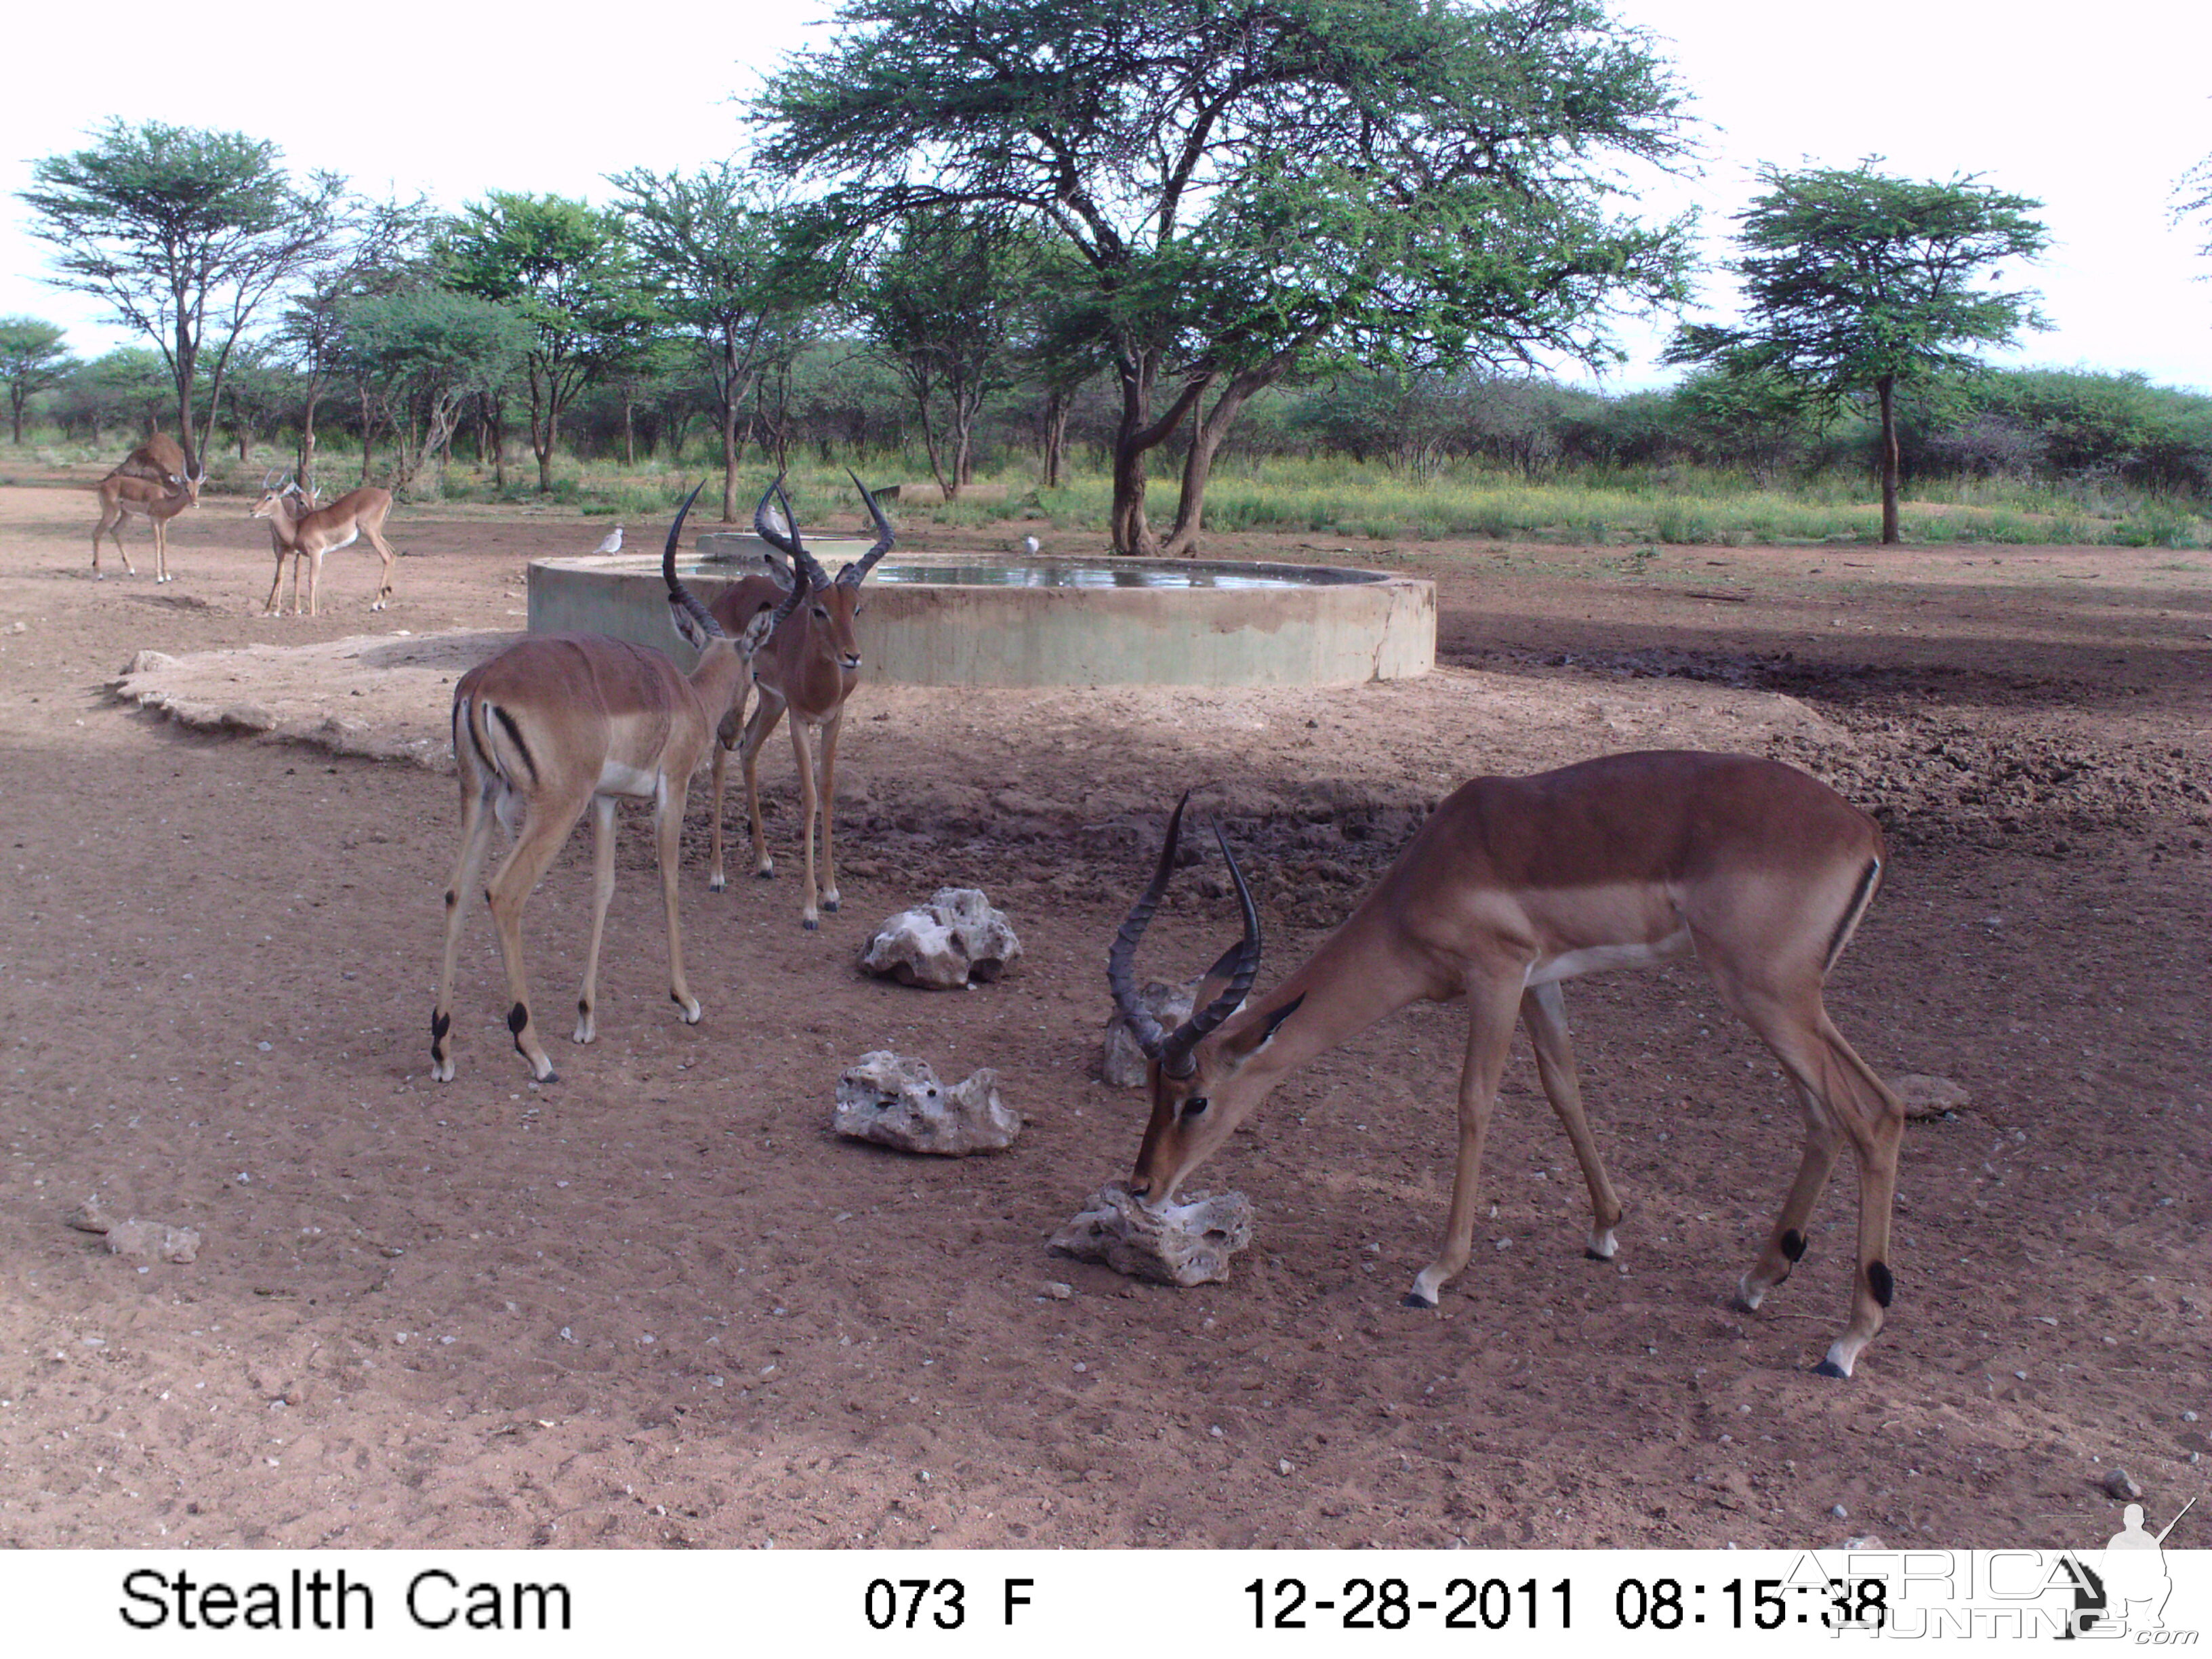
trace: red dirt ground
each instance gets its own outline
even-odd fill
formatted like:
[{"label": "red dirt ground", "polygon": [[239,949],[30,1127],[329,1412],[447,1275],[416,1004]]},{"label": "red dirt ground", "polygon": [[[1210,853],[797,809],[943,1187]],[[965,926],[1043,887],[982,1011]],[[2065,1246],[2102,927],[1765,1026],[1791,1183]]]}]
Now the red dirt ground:
[{"label": "red dirt ground", "polygon": [[[2110,550],[1630,549],[1227,537],[1217,550],[1408,568],[1440,583],[1443,667],[1421,683],[1297,694],[860,692],[840,779],[845,908],[814,935],[797,926],[788,749],[766,766],[784,879],[704,891],[705,789],[694,789],[683,888],[696,1028],[668,1010],[650,849],[627,823],[593,1048],[554,1042],[562,1080],[535,1089],[506,1039],[495,947],[479,908],[458,994],[459,1080],[428,1081],[427,1025],[458,813],[449,778],[388,756],[441,730],[450,678],[485,641],[424,637],[518,629],[524,560],[591,547],[605,526],[553,514],[403,507],[395,608],[370,615],[371,560],[335,556],[319,619],[257,617],[270,571],[264,530],[220,498],[175,523],[173,585],[88,577],[91,501],[52,482],[0,490],[0,685],[10,787],[0,799],[0,850],[15,866],[1,930],[0,1542],[9,1546],[1498,1545],[2095,1544],[2118,1525],[2101,1482],[2124,1464],[2163,1516],[2205,1482],[2207,1229],[2212,556]],[[1891,1323],[1845,1384],[1808,1374],[1846,1310],[1851,1180],[1839,1174],[1799,1273],[1754,1316],[1727,1303],[1796,1162],[1796,1122],[1769,1057],[1692,969],[1582,981],[1569,994],[1598,1133],[1630,1209],[1617,1266],[1583,1260],[1581,1183],[1519,1048],[1488,1154],[1478,1261],[1431,1315],[1396,1305],[1442,1226],[1461,1013],[1409,1009],[1288,1082],[1200,1182],[1249,1194],[1259,1231],[1227,1284],[1176,1292],[1046,1255],[1044,1238],[1134,1157],[1143,1103],[1096,1081],[1104,952],[1180,787],[1198,781],[1256,874],[1277,976],[1339,921],[1433,801],[1464,776],[1668,744],[1772,752],[1827,777],[1890,826],[1893,873],[1830,989],[1836,1019],[1878,1069],[1954,1078],[1974,1103],[1907,1133]],[[836,1140],[826,1124],[841,1068],[888,1045],[958,1077],[988,1064],[1029,1127],[1007,1155],[939,1163]],[[861,980],[854,957],[878,921],[948,883],[985,887],[1029,947],[1019,971],[973,994],[938,996]],[[110,686],[132,656],[369,637],[343,653],[222,659],[210,732],[119,700]],[[556,1007],[580,970],[589,837],[577,836],[529,909],[532,969]],[[1187,871],[1146,947],[1150,972],[1194,972],[1235,927],[1218,870]],[[199,1229],[196,1263],[141,1265],[63,1223],[93,1193],[113,1211]]]}]

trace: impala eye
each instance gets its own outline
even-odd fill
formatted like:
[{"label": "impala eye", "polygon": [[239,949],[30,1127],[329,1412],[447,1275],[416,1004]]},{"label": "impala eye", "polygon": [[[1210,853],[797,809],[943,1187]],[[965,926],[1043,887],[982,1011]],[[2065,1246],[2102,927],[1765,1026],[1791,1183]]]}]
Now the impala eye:
[{"label": "impala eye", "polygon": [[1203,1114],[1207,1109],[1209,1103],[1207,1097],[1201,1096],[1188,1097],[1182,1104],[1179,1113],[1182,1120],[1188,1121]]}]

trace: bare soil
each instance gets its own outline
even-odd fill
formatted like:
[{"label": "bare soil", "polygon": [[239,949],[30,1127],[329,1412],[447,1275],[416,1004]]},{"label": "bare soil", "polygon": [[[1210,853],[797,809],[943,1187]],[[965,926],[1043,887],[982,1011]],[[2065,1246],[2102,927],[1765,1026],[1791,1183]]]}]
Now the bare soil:
[{"label": "bare soil", "polygon": [[[429,1081],[427,1027],[458,815],[441,744],[451,678],[520,623],[524,561],[594,545],[605,525],[550,514],[403,507],[396,605],[371,615],[372,561],[330,560],[319,618],[258,617],[272,567],[263,528],[218,498],[173,526],[174,583],[89,577],[90,498],[56,479],[0,491],[0,855],[14,866],[0,922],[0,1545],[1613,1546],[2097,1543],[2118,1526],[2103,1481],[2124,1465],[2160,1518],[2202,1486],[2212,1409],[2206,1362],[2212,556],[2154,550],[1602,548],[1231,536],[1213,551],[1408,569],[1440,584],[1443,667],[1421,682],[1303,693],[946,693],[863,686],[849,720],[838,805],[845,906],[815,934],[799,927],[788,748],[765,765],[781,878],[705,891],[703,781],[685,837],[685,945],[704,1023],[673,1017],[647,838],[626,825],[595,1046],[555,1043],[562,1080],[536,1088],[507,1040],[496,948],[478,908],[459,989],[459,1079]],[[1287,1082],[1200,1182],[1249,1196],[1258,1234],[1225,1284],[1176,1291],[1047,1255],[1044,1239],[1134,1158],[1144,1103],[1096,1080],[1105,951],[1179,788],[1197,782],[1257,877],[1276,975],[1338,922],[1434,801],[1464,777],[1667,744],[1773,753],[1829,778],[1889,826],[1891,878],[1830,988],[1837,1020],[1877,1068],[1955,1079],[1973,1103],[1908,1132],[1891,1323],[1847,1383],[1808,1373],[1845,1313],[1853,1184],[1840,1173],[1798,1274],[1753,1316],[1727,1301],[1796,1164],[1797,1125],[1770,1058],[1691,969],[1583,981],[1570,990],[1593,1116],[1630,1212],[1617,1265],[1584,1260],[1585,1195],[1522,1050],[1492,1135],[1477,1262],[1431,1314],[1397,1305],[1443,1225],[1461,1012],[1410,1008]],[[887,1046],[958,1078],[988,1065],[1028,1127],[1010,1153],[950,1163],[837,1140],[827,1127],[839,1071]],[[875,924],[944,884],[984,887],[1028,946],[1018,972],[973,993],[937,995],[861,979],[854,958]],[[581,970],[589,836],[576,836],[527,915],[534,982],[557,1009]],[[1236,927],[1218,866],[1187,870],[1146,946],[1150,973],[1194,973]],[[113,1212],[199,1231],[194,1263],[114,1256],[64,1216],[94,1194]]]}]

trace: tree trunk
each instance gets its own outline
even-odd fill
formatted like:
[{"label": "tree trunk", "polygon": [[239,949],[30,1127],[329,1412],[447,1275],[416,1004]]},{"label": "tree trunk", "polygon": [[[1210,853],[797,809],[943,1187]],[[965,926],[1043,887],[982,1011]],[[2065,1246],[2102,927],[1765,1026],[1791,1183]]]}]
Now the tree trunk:
[{"label": "tree trunk", "polygon": [[1172,432],[1212,381],[1211,372],[1194,374],[1185,385],[1170,410],[1147,424],[1159,353],[1155,347],[1127,349],[1121,356],[1118,370],[1122,389],[1122,410],[1115,435],[1113,461],[1113,500],[1110,525],[1112,551],[1121,555],[1155,556],[1159,550],[1146,517],[1146,457]]},{"label": "tree trunk", "polygon": [[22,443],[22,419],[26,397],[17,388],[10,387],[13,444],[19,448]]},{"label": "tree trunk", "polygon": [[314,489],[313,475],[317,448],[315,419],[321,391],[319,374],[311,375],[304,410],[301,435],[296,454],[295,477],[301,488],[313,500]]},{"label": "tree trunk", "polygon": [[368,484],[373,458],[373,428],[370,395],[367,382],[363,380],[359,390],[359,399],[362,435],[362,460],[358,487],[365,487]]},{"label": "tree trunk", "polygon": [[635,465],[634,422],[633,418],[634,398],[626,391],[623,397],[623,456],[625,468],[634,468]]},{"label": "tree trunk", "polygon": [[1043,486],[1048,489],[1059,488],[1062,483],[1066,429],[1072,398],[1065,391],[1056,388],[1048,389],[1043,417]]},{"label": "tree trunk", "polygon": [[1281,378],[1291,365],[1291,355],[1285,352],[1261,365],[1234,375],[1209,412],[1196,422],[1186,458],[1176,520],[1161,551],[1167,556],[1194,556],[1202,525],[1204,495],[1216,453],[1241,410],[1250,397]]},{"label": "tree trunk", "polygon": [[1899,505],[1900,454],[1894,414],[1894,376],[1884,375],[1877,382],[1881,418],[1882,518],[1881,543],[1887,546],[1901,542]]}]

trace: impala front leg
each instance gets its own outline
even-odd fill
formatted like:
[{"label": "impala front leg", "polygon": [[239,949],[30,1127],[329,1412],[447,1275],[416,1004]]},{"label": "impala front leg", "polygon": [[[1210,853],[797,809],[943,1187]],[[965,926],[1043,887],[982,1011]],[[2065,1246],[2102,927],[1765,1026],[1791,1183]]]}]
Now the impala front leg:
[{"label": "impala front leg", "polygon": [[654,801],[654,822],[669,947],[671,996],[685,1024],[697,1024],[702,1017],[702,1007],[689,990],[684,966],[678,895],[681,836],[690,772],[696,759],[696,750],[685,761],[681,774],[665,769],[658,780]]},{"label": "impala front leg", "polygon": [[1471,1256],[1473,1232],[1477,1216],[1479,1174],[1485,1139],[1510,1048],[1522,975],[1517,968],[1490,982],[1470,984],[1467,994],[1470,1025],[1457,1102],[1458,1138],[1452,1199],[1442,1254],[1418,1275],[1404,1302],[1407,1306],[1435,1308],[1443,1285],[1463,1270]]},{"label": "impala front leg", "polygon": [[836,792],[836,762],[842,723],[842,706],[823,726],[821,738],[821,780],[819,799],[821,815],[824,884],[821,895],[821,909],[835,914],[841,903],[835,864],[834,829]]},{"label": "impala front leg", "polygon": [[446,936],[439,985],[434,1006],[431,1075],[435,1081],[450,1082],[455,1078],[451,1010],[459,943],[466,911],[477,887],[490,842],[493,823],[488,780],[473,780],[464,763],[461,846],[449,885],[445,893]]},{"label": "impala front leg", "polygon": [[802,909],[802,927],[811,931],[819,929],[818,893],[814,849],[815,824],[819,798],[817,777],[808,740],[808,724],[794,709],[790,715],[790,727],[802,796],[802,840],[805,854],[805,895]]}]

